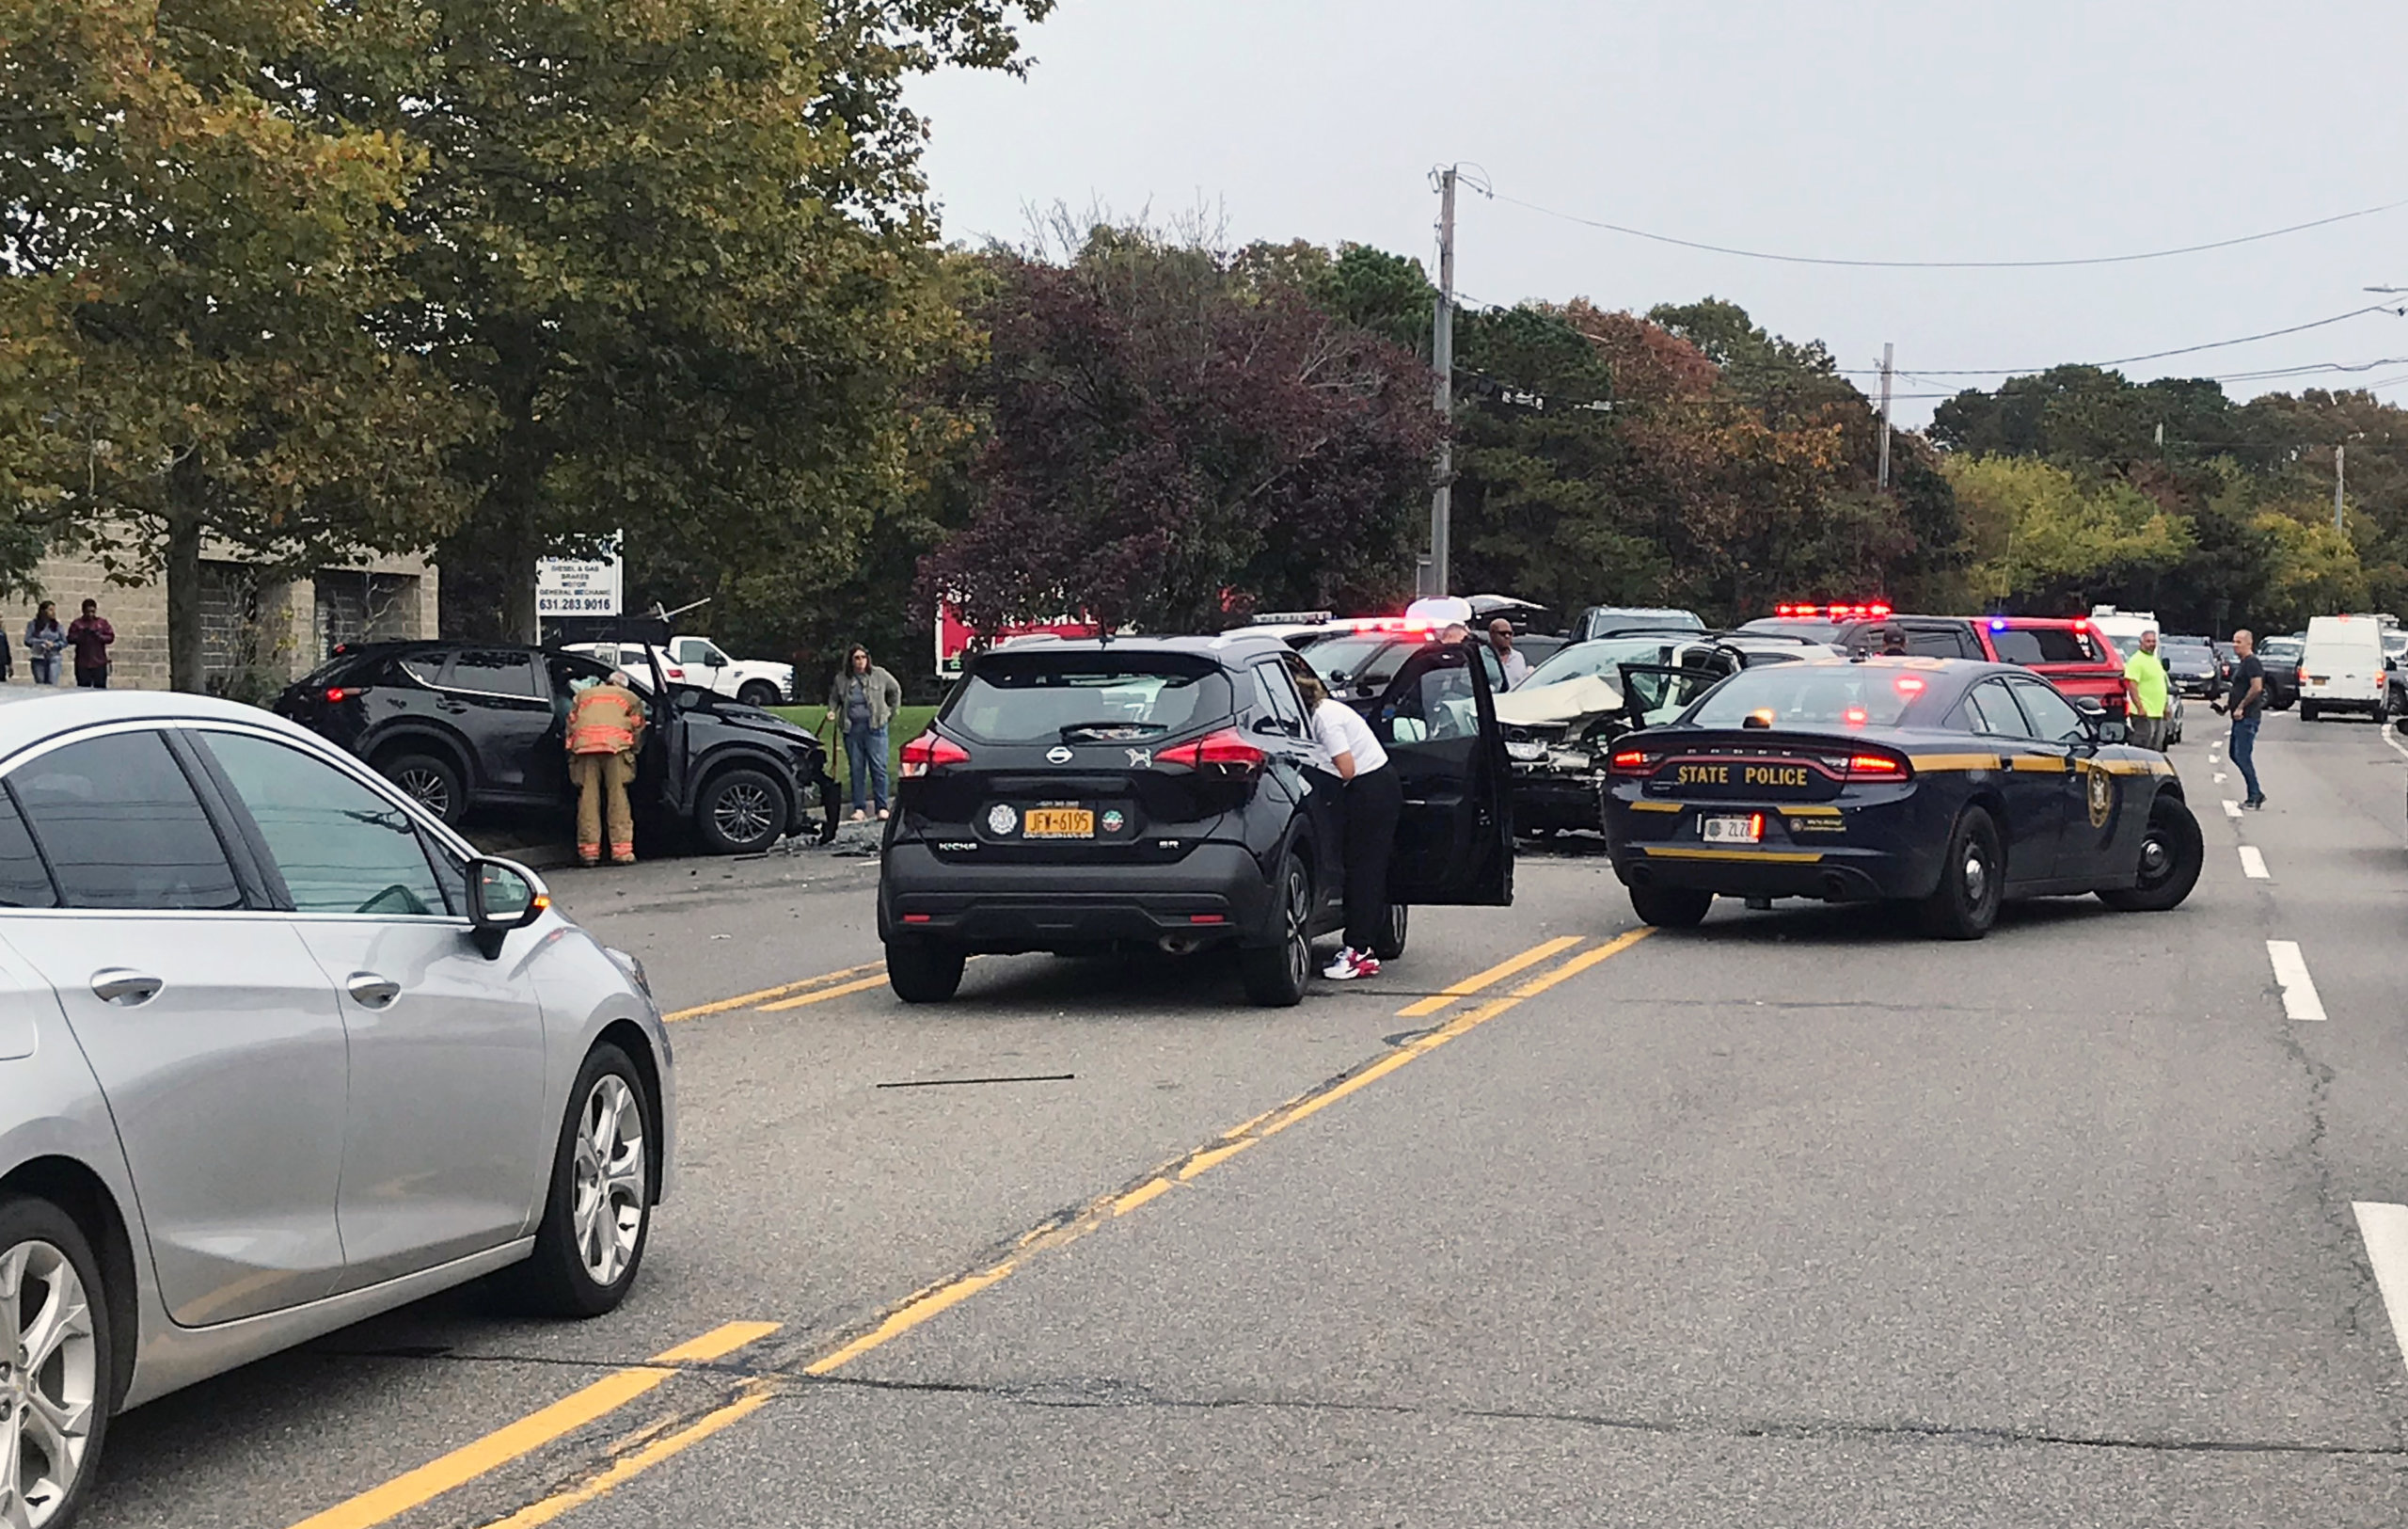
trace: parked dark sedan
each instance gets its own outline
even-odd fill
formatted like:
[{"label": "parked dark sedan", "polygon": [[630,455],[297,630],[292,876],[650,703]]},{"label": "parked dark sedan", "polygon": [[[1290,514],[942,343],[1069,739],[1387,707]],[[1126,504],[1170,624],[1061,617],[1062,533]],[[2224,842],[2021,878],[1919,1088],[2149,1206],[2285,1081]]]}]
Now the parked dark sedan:
[{"label": "parked dark sedan", "polygon": [[[881,868],[877,914],[892,989],[908,1002],[943,1001],[954,995],[970,953],[1231,950],[1250,999],[1264,1005],[1297,1004],[1315,971],[1312,940],[1342,923],[1344,871],[1339,779],[1318,742],[1293,679],[1296,656],[1276,640],[1238,632],[1215,638],[1133,638],[1002,648],[977,658],[926,733],[907,743]],[[1385,961],[1402,952],[1408,904],[1511,903],[1513,861],[1503,751],[1486,673],[1472,644],[1419,644],[1368,712],[1405,795],[1385,893],[1390,914],[1373,952]]]},{"label": "parked dark sedan", "polygon": [[[609,677],[608,666],[580,655],[499,643],[420,642],[349,646],[279,696],[273,709],[364,759],[448,823],[458,823],[470,806],[557,808],[570,800],[563,727],[575,689]],[[833,822],[834,789],[819,742],[807,731],[772,714],[692,686],[669,683],[656,669],[637,677],[640,687],[668,701],[651,703],[632,796],[641,821],[688,823],[708,850],[724,854],[756,851],[802,829],[815,801]]]}]

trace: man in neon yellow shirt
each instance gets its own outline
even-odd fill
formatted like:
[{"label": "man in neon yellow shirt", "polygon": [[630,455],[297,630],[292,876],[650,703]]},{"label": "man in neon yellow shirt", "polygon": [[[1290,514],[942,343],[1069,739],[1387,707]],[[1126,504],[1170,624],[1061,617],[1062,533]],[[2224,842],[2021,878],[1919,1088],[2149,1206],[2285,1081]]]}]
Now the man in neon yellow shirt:
[{"label": "man in neon yellow shirt", "polygon": [[2135,745],[2162,752],[2168,699],[2168,678],[2158,650],[2158,632],[2151,629],[2142,633],[2139,647],[2127,661],[2123,677],[2128,708],[2128,741]]}]

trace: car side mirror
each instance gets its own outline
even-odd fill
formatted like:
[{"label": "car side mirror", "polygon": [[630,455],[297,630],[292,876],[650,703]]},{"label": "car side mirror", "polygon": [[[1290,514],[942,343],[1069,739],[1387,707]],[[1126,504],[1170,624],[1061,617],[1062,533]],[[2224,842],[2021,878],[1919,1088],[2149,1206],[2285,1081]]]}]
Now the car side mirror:
[{"label": "car side mirror", "polygon": [[534,923],[550,906],[549,891],[532,870],[515,862],[497,857],[478,856],[467,866],[468,916],[474,941],[489,960],[498,958],[507,933]]},{"label": "car side mirror", "polygon": [[1290,729],[1275,715],[1265,715],[1257,719],[1252,725],[1252,730],[1257,732],[1283,736],[1289,736]]}]

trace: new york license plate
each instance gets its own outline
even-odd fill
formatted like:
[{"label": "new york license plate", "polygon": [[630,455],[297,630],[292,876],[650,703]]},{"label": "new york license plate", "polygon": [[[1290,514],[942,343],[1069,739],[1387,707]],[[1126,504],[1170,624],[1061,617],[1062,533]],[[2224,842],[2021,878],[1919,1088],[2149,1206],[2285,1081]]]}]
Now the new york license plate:
[{"label": "new york license plate", "polygon": [[1762,815],[1742,816],[1713,816],[1701,819],[1702,836],[1707,844],[1756,844],[1762,839]]},{"label": "new york license plate", "polygon": [[1095,815],[1093,809],[1083,807],[1035,807],[1027,810],[1023,819],[1022,833],[1024,837],[1050,838],[1092,837],[1095,833]]}]

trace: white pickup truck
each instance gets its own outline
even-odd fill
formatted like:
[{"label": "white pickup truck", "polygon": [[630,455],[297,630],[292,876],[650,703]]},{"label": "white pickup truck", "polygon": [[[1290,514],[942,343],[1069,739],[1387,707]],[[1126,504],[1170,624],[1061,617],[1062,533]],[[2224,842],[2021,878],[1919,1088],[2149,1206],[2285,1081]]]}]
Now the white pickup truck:
[{"label": "white pickup truck", "polygon": [[[666,648],[654,648],[665,675],[673,681],[695,685],[752,706],[784,705],[794,699],[794,672],[791,664],[762,661],[733,661],[707,637],[676,636]],[[570,650],[639,670],[645,664],[645,648],[639,645],[595,644],[571,645]]]}]

